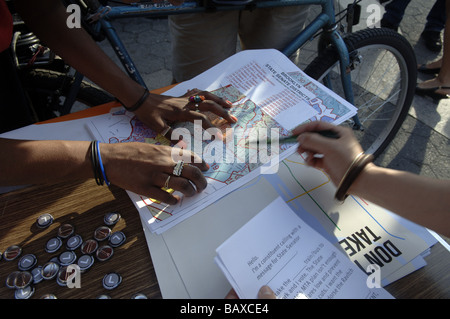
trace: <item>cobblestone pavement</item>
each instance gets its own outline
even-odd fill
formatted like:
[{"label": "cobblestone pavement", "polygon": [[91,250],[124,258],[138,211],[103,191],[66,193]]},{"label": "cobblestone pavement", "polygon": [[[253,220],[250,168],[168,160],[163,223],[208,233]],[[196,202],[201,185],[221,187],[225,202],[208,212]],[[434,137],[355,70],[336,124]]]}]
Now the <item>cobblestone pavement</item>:
[{"label": "cobblestone pavement", "polygon": [[[450,179],[450,99],[443,100],[438,103],[426,98],[415,96],[410,112],[399,132],[388,148],[376,161],[379,165],[396,169],[404,170],[427,176],[444,179]],[[160,88],[170,84],[172,80],[171,69],[171,43],[166,19],[135,18],[118,20],[113,23],[120,36],[150,89]],[[419,37],[426,22],[426,17],[434,1],[412,0],[407,9],[399,30],[410,42],[414,49],[418,63],[424,63],[432,61],[441,55],[428,51]],[[361,24],[365,23],[370,12],[366,12],[367,5],[371,3],[378,3],[374,0],[363,0]],[[99,45],[117,62],[111,47],[104,41]],[[423,75],[419,75],[418,82],[426,79]],[[381,7],[381,14],[385,9]],[[346,0],[340,0],[345,4]]]}]

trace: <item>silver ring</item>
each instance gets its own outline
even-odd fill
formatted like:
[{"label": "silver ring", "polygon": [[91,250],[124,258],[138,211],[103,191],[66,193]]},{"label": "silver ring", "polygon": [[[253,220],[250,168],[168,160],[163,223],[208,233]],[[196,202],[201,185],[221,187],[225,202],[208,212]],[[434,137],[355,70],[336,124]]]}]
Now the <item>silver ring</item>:
[{"label": "silver ring", "polygon": [[183,168],[183,164],[185,163],[181,160],[180,159],[174,167],[173,171],[173,175],[178,176],[180,176],[182,172]]},{"label": "silver ring", "polygon": [[171,128],[170,126],[167,126],[161,133],[162,136],[164,136],[168,133]]},{"label": "silver ring", "polygon": [[169,184],[168,186],[169,182],[169,181],[171,177],[171,175],[169,175],[166,180],[164,186],[164,187],[166,190],[169,189]]},{"label": "silver ring", "polygon": [[199,104],[197,102],[195,105],[195,112],[200,112],[199,108]]}]

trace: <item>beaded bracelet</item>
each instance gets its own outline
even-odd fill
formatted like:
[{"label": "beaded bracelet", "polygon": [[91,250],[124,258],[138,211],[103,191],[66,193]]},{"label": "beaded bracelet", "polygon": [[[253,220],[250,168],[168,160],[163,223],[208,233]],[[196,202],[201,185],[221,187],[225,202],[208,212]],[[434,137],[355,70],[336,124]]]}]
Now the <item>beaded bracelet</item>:
[{"label": "beaded bracelet", "polygon": [[133,112],[140,108],[150,94],[150,92],[146,89],[145,89],[143,94],[140,98],[133,106],[129,107],[129,108],[124,106],[127,111]]},{"label": "beaded bracelet", "polygon": [[342,178],[335,194],[335,198],[339,201],[343,202],[348,196],[347,192],[352,184],[356,179],[363,169],[368,163],[372,162],[374,158],[372,154],[366,154],[362,152],[357,155],[351,164]]},{"label": "beaded bracelet", "polygon": [[96,181],[97,185],[102,186],[105,182],[108,187],[110,183],[106,176],[101,157],[99,145],[99,141],[91,141],[90,148],[91,162],[94,174],[94,177]]}]

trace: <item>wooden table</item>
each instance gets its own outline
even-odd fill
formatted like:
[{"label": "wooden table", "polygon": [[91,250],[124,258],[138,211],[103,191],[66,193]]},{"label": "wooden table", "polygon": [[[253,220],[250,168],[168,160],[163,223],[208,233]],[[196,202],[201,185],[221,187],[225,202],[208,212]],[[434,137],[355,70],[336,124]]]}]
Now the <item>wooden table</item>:
[{"label": "wooden table", "polygon": [[[93,238],[95,229],[104,224],[103,220],[105,213],[115,211],[120,213],[122,218],[117,224],[111,227],[113,231],[123,230],[127,238],[126,242],[121,246],[114,249],[112,259],[102,262],[96,260],[91,269],[81,275],[81,288],[72,288],[62,287],[57,284],[55,279],[41,282],[35,285],[35,292],[32,298],[40,298],[45,294],[54,294],[58,299],[75,298],[96,298],[102,294],[106,294],[113,298],[130,299],[135,293],[143,293],[149,298],[162,298],[138,213],[125,191],[114,187],[100,187],[93,181],[71,184],[64,183],[46,186],[35,186],[5,194],[0,196],[0,214],[2,221],[0,225],[0,251],[4,252],[6,248],[12,245],[19,245],[22,249],[22,254],[17,259],[12,261],[0,260],[0,298],[14,298],[14,290],[7,288],[5,284],[6,277],[12,272],[18,269],[18,261],[21,256],[30,253],[36,255],[39,265],[43,265],[53,257],[58,255],[65,251],[65,244],[67,240],[63,240],[63,246],[53,254],[47,253],[44,248],[47,240],[57,235],[57,229],[63,224],[69,223],[75,227],[75,233],[81,235],[84,240]],[[115,290],[105,290],[102,285],[102,279],[108,272],[118,272],[124,280]],[[55,219],[52,225],[46,229],[41,229],[36,226],[36,219],[43,213],[50,213]],[[80,257],[80,247],[74,251]]]},{"label": "wooden table", "polygon": [[[45,294],[52,293],[58,298],[95,298],[102,294],[106,294],[113,298],[127,299],[139,292],[144,294],[149,298],[162,298],[138,213],[125,191],[114,187],[98,187],[93,180],[71,184],[66,183],[44,186],[35,186],[0,195],[0,215],[2,219],[0,226],[0,252],[12,245],[22,246],[22,255],[32,253],[36,255],[40,265],[66,250],[62,247],[52,255],[43,250],[47,240],[56,235],[57,230],[61,224],[69,223],[75,226],[75,232],[85,239],[92,238],[94,230],[103,224],[104,213],[115,211],[120,213],[122,217],[118,224],[112,227],[113,231],[121,230],[128,236],[125,245],[115,248],[113,258],[104,262],[96,261],[92,269],[81,275],[81,288],[60,287],[55,280],[44,281],[35,285],[35,292],[32,298],[39,298]],[[426,258],[428,265],[385,288],[397,298],[450,298],[450,254],[440,243],[432,247],[431,254]],[[14,298],[14,290],[5,287],[5,280],[8,274],[17,269],[19,258],[13,261],[0,260],[0,298]],[[117,272],[124,278],[119,287],[113,290],[107,290],[102,287],[102,279],[108,272]],[[46,229],[38,229],[35,224],[37,217],[45,213],[50,213],[55,219],[54,223]],[[77,255],[81,256],[80,249],[76,249]]]}]

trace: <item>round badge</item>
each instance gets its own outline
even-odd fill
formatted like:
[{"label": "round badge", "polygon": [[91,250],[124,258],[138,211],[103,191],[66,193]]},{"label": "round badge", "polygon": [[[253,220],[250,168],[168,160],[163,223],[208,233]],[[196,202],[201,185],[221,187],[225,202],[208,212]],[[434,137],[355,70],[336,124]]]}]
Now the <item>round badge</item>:
[{"label": "round badge", "polygon": [[97,250],[96,255],[97,259],[100,261],[105,261],[111,258],[114,252],[112,247],[108,246],[109,245],[104,245]]},{"label": "round badge", "polygon": [[112,233],[109,239],[109,242],[112,247],[118,247],[122,245],[126,240],[126,237],[124,233],[120,231],[119,231]]},{"label": "round badge", "polygon": [[106,214],[105,213],[104,219],[104,223],[108,226],[112,226],[116,224],[121,218],[121,216],[119,213],[115,212],[111,212]]},{"label": "round badge", "polygon": [[19,246],[15,245],[8,247],[3,254],[3,258],[7,261],[11,261],[17,258],[21,254],[22,250]]},{"label": "round badge", "polygon": [[60,227],[58,230],[58,237],[62,238],[63,239],[67,238],[73,234],[75,229],[74,228],[71,224],[65,224],[61,226]]},{"label": "round badge", "polygon": [[48,280],[55,278],[58,272],[60,267],[57,263],[53,262],[47,262],[42,268],[42,275],[43,279]]},{"label": "round badge", "polygon": [[33,277],[31,273],[27,271],[21,271],[23,272],[19,272],[15,278],[14,282],[14,286],[18,289],[22,289],[28,287],[33,281]]},{"label": "round badge", "polygon": [[42,215],[41,215],[37,218],[36,223],[37,227],[42,228],[44,228],[43,229],[48,227],[53,223],[54,219],[52,215],[47,213]]},{"label": "round badge", "polygon": [[11,289],[15,289],[15,280],[17,276],[20,272],[21,271],[15,271],[11,273],[7,276],[5,283],[6,287],[7,287]]},{"label": "round badge", "polygon": [[138,293],[134,295],[130,298],[133,299],[148,299],[147,296],[141,293]]},{"label": "round badge", "polygon": [[49,253],[53,253],[57,251],[62,245],[62,241],[61,240],[59,237],[53,237],[48,240],[45,247],[45,251]]},{"label": "round badge", "polygon": [[94,257],[90,255],[82,255],[78,260],[78,262],[77,263],[80,268],[80,272],[84,272],[91,268],[94,263]]},{"label": "round badge", "polygon": [[35,290],[32,286],[28,286],[22,289],[16,289],[15,294],[15,299],[28,299],[34,294]]},{"label": "round badge", "polygon": [[42,273],[42,266],[39,266],[35,268],[31,271],[31,273],[33,277],[33,283],[35,284],[39,283],[43,280]]},{"label": "round badge", "polygon": [[66,247],[69,250],[74,250],[81,246],[82,244],[82,237],[79,235],[73,235],[67,240]]},{"label": "round badge", "polygon": [[35,255],[31,254],[26,254],[28,255],[25,255],[20,259],[18,264],[18,268],[23,271],[29,270],[35,266],[37,262],[37,259]]},{"label": "round badge", "polygon": [[75,262],[77,258],[76,254],[72,251],[64,251],[59,257],[59,261],[61,266],[67,266],[74,263]]},{"label": "round badge", "polygon": [[114,289],[118,287],[122,281],[122,277],[119,274],[115,273],[110,273],[106,275],[105,275],[103,279],[103,287],[108,290],[110,290]]},{"label": "round badge", "polygon": [[111,234],[111,230],[109,227],[105,226],[101,226],[96,229],[94,233],[94,239],[98,241],[102,241],[107,239],[109,238]]},{"label": "round badge", "polygon": [[95,253],[98,247],[98,243],[97,241],[93,239],[89,239],[84,242],[81,247],[81,252],[84,254],[90,254],[88,255]]},{"label": "round badge", "polygon": [[64,287],[67,285],[67,281],[71,273],[70,274],[67,270],[67,266],[61,267],[56,278],[57,284]]}]

